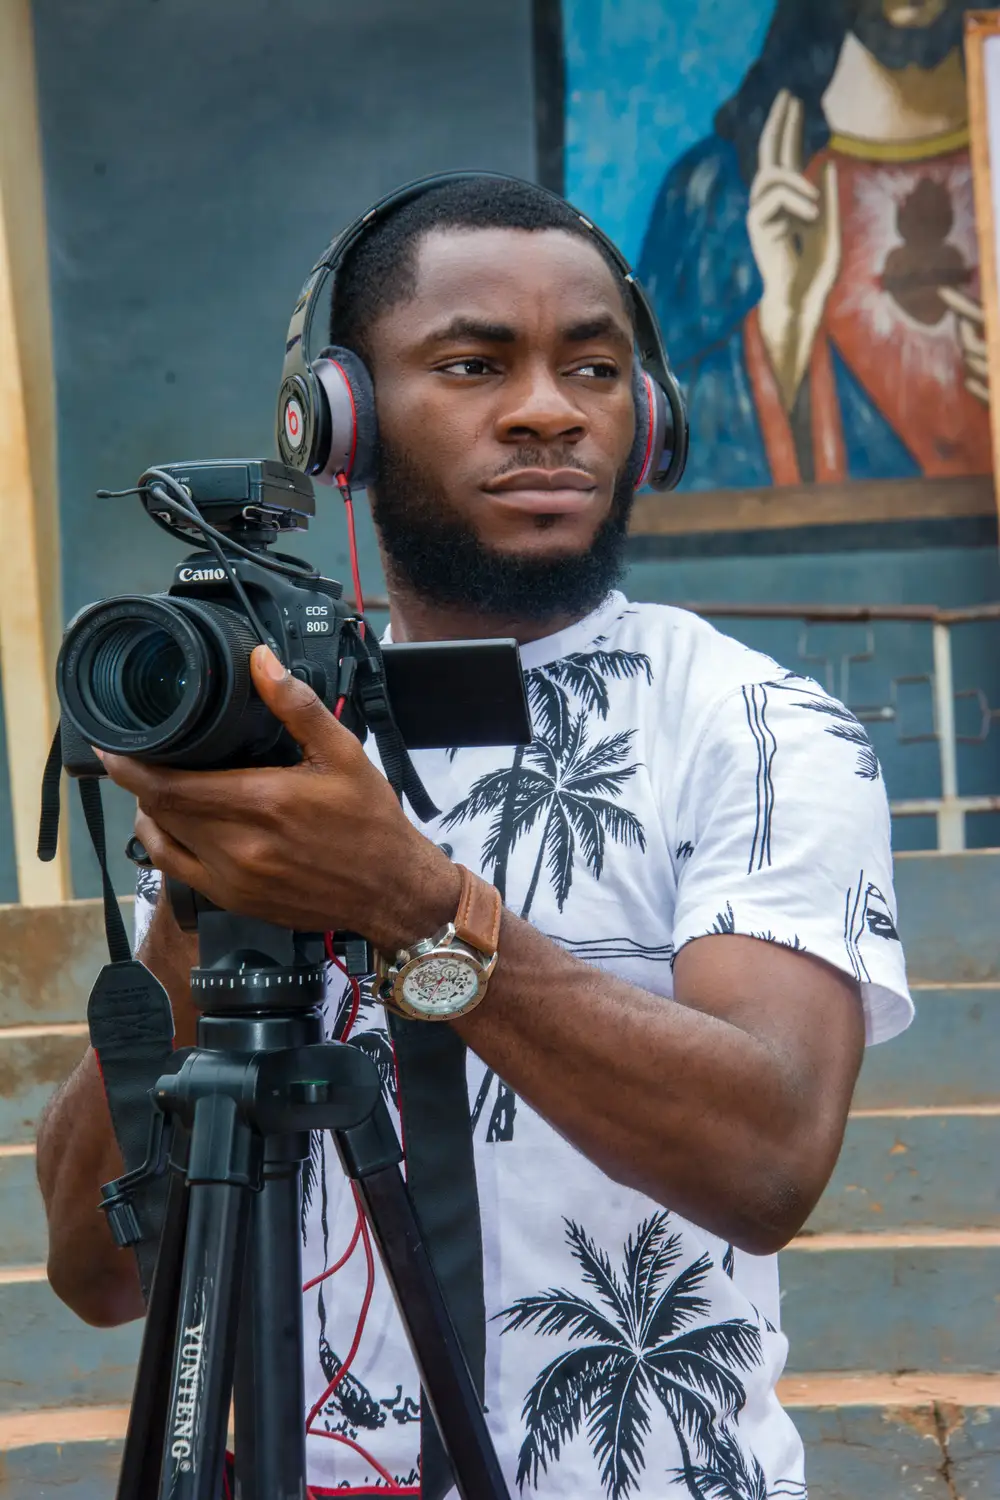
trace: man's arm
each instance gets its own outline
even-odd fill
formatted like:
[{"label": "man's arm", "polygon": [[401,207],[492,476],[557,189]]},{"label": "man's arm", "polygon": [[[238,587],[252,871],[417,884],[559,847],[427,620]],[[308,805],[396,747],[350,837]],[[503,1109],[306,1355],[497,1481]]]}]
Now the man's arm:
[{"label": "man's arm", "polygon": [[[83,1059],[46,1107],[39,1124],[37,1142],[37,1174],[47,1216],[49,1236],[48,1277],[54,1290],[81,1318],[97,1326],[113,1326],[141,1316],[144,1311],[134,1253],[116,1247],[99,1203],[101,1185],[121,1175],[123,1167],[93,1049],[89,1049]],[[173,1007],[177,1046],[193,1045],[196,1016],[190,999],[189,972],[196,955],[195,939],[178,928],[166,899],[161,896],[138,956],[167,989]]]},{"label": "man's arm", "polygon": [[707,936],[684,946],[675,963],[675,1001],[643,991],[575,958],[505,911],[498,965],[483,1005],[454,1024],[465,1040],[509,1085],[605,1172],[753,1254],[781,1249],[802,1225],[820,1195],[836,1161],[864,1046],[864,1020],[857,983],[821,960],[746,936]]},{"label": "man's arm", "polygon": [[[839,1148],[862,1051],[864,1027],[858,985],[823,960],[754,938],[731,935],[699,937],[682,946],[675,965],[675,1002],[625,983],[577,959],[509,913],[504,913],[498,966],[484,1004],[457,1025],[471,1047],[537,1110],[611,1176],[640,1189],[751,1252],[772,1251],[796,1233],[825,1184]],[[447,856],[407,821],[383,777],[307,686],[289,677],[274,680],[259,647],[253,662],[258,691],[304,749],[296,767],[184,773],[107,756],[110,776],[139,797],[137,833],[157,865],[227,909],[309,931],[338,927],[363,933],[390,954],[454,918],[462,881]]]}]

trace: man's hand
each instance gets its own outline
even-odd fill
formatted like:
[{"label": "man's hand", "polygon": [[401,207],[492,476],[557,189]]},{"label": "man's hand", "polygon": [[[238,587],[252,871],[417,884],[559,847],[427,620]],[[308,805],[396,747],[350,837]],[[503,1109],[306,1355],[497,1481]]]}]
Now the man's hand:
[{"label": "man's hand", "polygon": [[384,777],[369,761],[357,739],[336,721],[311,688],[291,676],[263,645],[252,654],[253,681],[261,698],[302,747],[303,759],[294,767],[217,771],[177,771],[106,753],[102,758],[112,780],[138,797],[136,831],[155,867],[193,887],[224,909],[300,930],[319,931],[339,928],[359,932],[387,953],[430,935],[453,917],[460,897],[460,875],[445,854],[411,825]]},{"label": "man's hand", "polygon": [[804,113],[802,102],[783,88],[776,97],[762,131],[758,151],[758,169],[751,185],[747,229],[764,288],[758,310],[759,326],[786,408],[790,411],[807,368],[826,302],[841,267],[841,232],[836,164],[827,162],[818,189],[804,174],[802,133]]}]

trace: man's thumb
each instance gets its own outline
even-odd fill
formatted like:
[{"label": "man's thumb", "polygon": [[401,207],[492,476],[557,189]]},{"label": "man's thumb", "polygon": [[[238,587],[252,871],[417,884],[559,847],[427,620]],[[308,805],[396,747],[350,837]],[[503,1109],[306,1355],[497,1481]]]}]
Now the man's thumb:
[{"label": "man's thumb", "polygon": [[250,655],[254,685],[262,701],[285,726],[306,753],[319,754],[330,733],[330,726],[336,722],[312,687],[293,676],[268,646],[259,644]]}]

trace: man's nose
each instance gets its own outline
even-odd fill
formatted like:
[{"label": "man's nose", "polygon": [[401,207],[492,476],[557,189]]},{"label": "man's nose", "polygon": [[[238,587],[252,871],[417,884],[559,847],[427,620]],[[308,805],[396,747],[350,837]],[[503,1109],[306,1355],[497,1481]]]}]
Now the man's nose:
[{"label": "man's nose", "polygon": [[522,379],[508,389],[513,397],[505,407],[499,422],[501,439],[509,441],[519,441],[529,438],[545,442],[557,440],[576,440],[584,435],[586,428],[585,417],[572,392],[547,365],[538,364],[524,374]]}]

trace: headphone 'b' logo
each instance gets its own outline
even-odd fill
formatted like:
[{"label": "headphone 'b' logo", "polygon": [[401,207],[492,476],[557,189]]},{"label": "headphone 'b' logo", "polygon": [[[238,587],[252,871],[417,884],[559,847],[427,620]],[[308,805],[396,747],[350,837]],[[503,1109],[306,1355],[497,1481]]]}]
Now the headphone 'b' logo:
[{"label": "headphone 'b' logo", "polygon": [[303,414],[301,404],[295,397],[290,397],[286,403],[284,413],[284,429],[287,442],[291,448],[297,450],[301,447],[303,439]]}]

